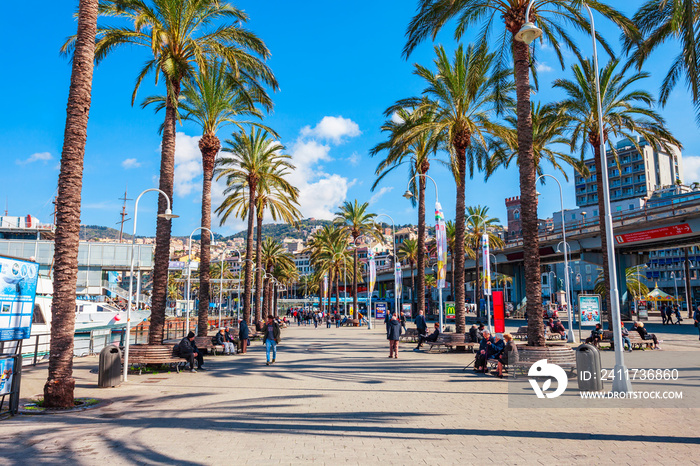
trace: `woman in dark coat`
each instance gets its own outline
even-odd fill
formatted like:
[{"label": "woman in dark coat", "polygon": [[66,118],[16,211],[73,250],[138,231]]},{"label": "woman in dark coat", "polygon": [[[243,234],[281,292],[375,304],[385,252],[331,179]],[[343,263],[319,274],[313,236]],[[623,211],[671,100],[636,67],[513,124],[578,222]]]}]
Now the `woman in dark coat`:
[{"label": "woman in dark coat", "polygon": [[389,358],[398,358],[398,345],[400,336],[402,332],[401,322],[397,318],[396,313],[393,313],[390,319],[387,324],[387,338],[390,343],[390,353]]},{"label": "woman in dark coat", "polygon": [[247,348],[249,336],[249,329],[247,324],[244,319],[241,319],[239,325],[239,339],[241,347],[240,353],[243,354],[247,353]]},{"label": "woman in dark coat", "polygon": [[514,364],[514,363],[518,362],[518,353],[517,346],[514,342],[511,334],[506,333],[503,336],[504,341],[506,342],[503,350],[498,357],[497,374],[498,378],[502,378],[503,367]]}]

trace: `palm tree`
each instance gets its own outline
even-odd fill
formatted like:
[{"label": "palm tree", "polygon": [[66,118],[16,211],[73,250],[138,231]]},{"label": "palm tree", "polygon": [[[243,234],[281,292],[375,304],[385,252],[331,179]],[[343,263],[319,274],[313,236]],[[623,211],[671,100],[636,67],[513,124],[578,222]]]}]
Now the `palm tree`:
[{"label": "palm tree", "polygon": [[[99,5],[99,13],[103,16],[119,18],[119,26],[98,27],[94,61],[98,63],[119,46],[139,46],[147,49],[149,57],[138,74],[132,97],[132,106],[143,79],[150,74],[156,74],[156,83],[162,78],[166,85],[165,117],[162,129],[161,159],[159,188],[173,201],[176,124],[181,86],[184,81],[192,77],[197,69],[205,69],[208,60],[220,57],[234,76],[262,89],[263,83],[277,90],[277,83],[271,71],[264,62],[270,54],[263,41],[241,26],[249,20],[247,14],[227,3],[214,0],[102,0]],[[157,223],[151,320],[149,330],[149,344],[161,344],[163,340],[171,227],[170,219],[158,217]],[[69,38],[61,50],[68,51],[72,49],[75,38]],[[166,200],[160,195],[158,212],[166,210]]]},{"label": "palm tree", "polygon": [[[289,163],[289,157],[280,153],[285,147],[274,141],[268,132],[260,129],[251,129],[250,134],[242,131],[232,134],[232,139],[226,140],[223,151],[232,154],[231,157],[221,158],[217,161],[215,171],[216,179],[226,178],[227,189],[223,192],[228,195],[216,210],[221,217],[220,224],[224,223],[233,212],[242,219],[247,216],[248,222],[246,250],[246,259],[261,258],[259,253],[254,255],[253,230],[258,189],[264,186],[271,186],[275,180],[283,184],[283,177],[295,167]],[[244,290],[244,318],[249,322],[252,280],[252,262],[246,260]],[[249,191],[246,203],[244,196],[245,190]],[[258,276],[261,277],[262,269],[258,266]],[[272,177],[273,181],[263,181]],[[256,315],[258,321],[260,316]]]},{"label": "palm tree", "polygon": [[[445,24],[457,17],[455,36],[458,40],[468,30],[476,27],[480,31],[475,42],[487,47],[496,27],[495,23],[500,20],[505,27],[499,38],[497,62],[493,71],[497,74],[510,67],[509,58],[512,58],[517,101],[517,130],[523,236],[524,260],[528,309],[528,345],[541,346],[545,344],[542,319],[541,294],[536,182],[536,167],[533,154],[532,137],[530,68],[532,64],[529,46],[514,38],[526,21],[536,23],[543,33],[543,41],[553,48],[563,69],[564,65],[561,44],[565,44],[578,56],[578,49],[568,31],[572,29],[590,31],[587,18],[579,11],[580,3],[567,0],[534,0],[529,19],[525,15],[529,0],[420,0],[417,13],[412,19],[407,29],[407,41],[403,52],[405,57],[409,56],[416,46],[430,36],[433,40]],[[627,36],[635,36],[636,27],[619,12],[607,5],[595,0],[588,0],[587,4],[619,26]],[[604,47],[612,57],[612,51],[606,42],[598,37]],[[457,311],[464,305],[457,301]],[[496,94],[503,95],[502,91],[496,90]]]},{"label": "palm tree", "polygon": [[[560,112],[556,104],[542,104],[533,102],[531,114],[533,132],[532,149],[536,173],[538,177],[544,173],[543,169],[545,160],[553,168],[561,172],[562,176],[568,181],[567,167],[572,166],[576,172],[585,177],[589,175],[586,165],[581,160],[555,149],[556,145],[569,145],[571,140],[561,135],[566,132],[569,122],[568,116]],[[487,177],[491,176],[498,167],[508,168],[511,162],[518,160],[517,118],[515,114],[511,112],[505,119],[507,123],[507,131],[502,132],[502,138],[496,140],[490,149],[492,153],[487,170]]]},{"label": "palm tree", "polygon": [[[196,75],[183,82],[183,87],[179,109],[183,119],[192,121],[202,128],[203,134],[198,143],[202,155],[203,181],[201,215],[200,264],[198,328],[199,336],[207,336],[208,328],[208,313],[210,298],[210,276],[209,272],[211,239],[209,232],[211,228],[211,186],[216,158],[221,146],[220,141],[216,134],[219,129],[228,124],[234,124],[241,130],[248,121],[238,121],[238,118],[252,116],[262,118],[262,114],[254,105],[260,103],[267,109],[272,108],[272,101],[265,92],[258,93],[256,88],[238,80],[228,72],[226,63],[220,62],[208,62],[205,67],[198,70]],[[157,103],[157,111],[166,107],[167,98],[161,97],[148,97],[142,106]]]},{"label": "palm tree", "polygon": [[[278,277],[282,272],[284,268],[292,268],[296,269],[292,257],[287,253],[282,245],[270,237],[266,237],[261,247],[261,264],[265,272],[275,276],[274,272],[279,268],[278,273]],[[268,280],[267,285],[268,291],[266,294],[266,300],[264,301],[263,314],[265,316],[272,312],[272,308],[273,300],[271,299],[273,292],[271,284],[272,280]]]},{"label": "palm tree", "polygon": [[640,37],[626,37],[625,42],[626,51],[630,52],[631,62],[635,64],[638,71],[649,58],[653,51],[659,46],[669,41],[679,41],[678,53],[662,82],[660,90],[659,102],[665,106],[680,77],[684,75],[686,83],[696,109],[696,123],[700,125],[700,64],[698,60],[700,56],[700,39],[698,35],[698,18],[700,14],[700,6],[697,2],[690,0],[649,0],[636,12],[632,19],[639,30]]},{"label": "palm tree", "polygon": [[[231,264],[225,260],[219,261],[210,264],[209,272],[209,276],[215,280],[234,280],[235,276],[232,270]],[[213,287],[212,294],[216,296],[220,289],[224,289],[224,282],[221,281],[218,286]],[[201,320],[198,325],[202,325]],[[200,290],[200,296],[203,294]],[[221,302],[218,306],[222,306]],[[199,267],[202,267],[201,262]],[[200,276],[200,282],[202,279]],[[201,311],[201,305],[200,307],[200,313]]]},{"label": "palm tree", "polygon": [[[483,246],[482,239],[484,234],[488,234],[489,243],[489,247],[493,249],[499,249],[504,246],[504,242],[498,235],[496,231],[501,229],[499,218],[493,218],[488,216],[489,207],[477,205],[479,206],[467,206],[467,219],[466,224],[467,228],[466,241],[470,249],[475,252],[475,276],[480,277],[479,250]],[[482,286],[476,286],[476,298],[477,314],[481,312],[480,305],[482,290]]]},{"label": "palm tree", "polygon": [[[641,272],[645,266],[643,265],[628,267],[625,271],[625,276],[627,292],[633,296],[635,300],[640,299],[650,293],[646,284],[642,283],[643,276]],[[610,284],[604,278],[603,274],[599,273],[594,285],[594,293],[605,296],[610,288],[606,285]],[[597,268],[601,272],[601,268]]]},{"label": "palm tree", "polygon": [[[426,175],[429,170],[432,159],[436,158],[438,151],[444,144],[440,135],[432,131],[421,132],[410,138],[404,137],[405,131],[422,118],[431,119],[435,115],[429,114],[420,117],[412,109],[400,108],[383,124],[381,131],[388,133],[388,140],[376,145],[369,153],[374,156],[383,151],[387,151],[387,157],[380,162],[375,172],[377,179],[371,189],[375,189],[384,177],[397,168],[405,164],[409,164],[409,172],[410,188],[413,194],[418,191],[418,234],[417,249],[425,252],[425,202],[426,178],[418,175]],[[418,290],[425,290],[425,262],[423,254],[419,254],[417,258],[418,278]],[[420,298],[417,311],[413,302],[413,312],[425,311],[425,300]],[[413,295],[416,289],[412,283]],[[415,196],[410,199],[415,204]],[[399,121],[395,121],[396,116]]]},{"label": "palm tree", "polygon": [[353,244],[353,308],[354,312],[358,312],[357,290],[358,276],[358,254],[355,242],[359,236],[366,235],[375,238],[381,241],[383,239],[374,222],[376,214],[367,212],[369,205],[368,201],[360,205],[356,199],[354,202],[346,201],[335,214],[334,224],[341,226],[351,235]]},{"label": "palm tree", "polygon": [[[400,246],[398,252],[398,256],[400,260],[404,260],[409,263],[411,272],[411,287],[412,313],[416,313],[416,289],[414,277],[414,268],[420,257],[421,256],[417,240],[411,239],[410,238],[403,241]],[[424,311],[424,299],[420,299],[423,301],[423,309],[421,307],[417,308]]]},{"label": "palm tree", "polygon": [[54,266],[52,317],[48,379],[44,387],[44,401],[47,407],[67,408],[73,407],[75,382],[72,373],[75,324],[75,308],[80,224],[82,176],[90,106],[95,52],[95,44],[98,0],[80,0],[79,5],[77,34],[72,59],[72,68],[58,186],[58,194],[56,206],[56,224]]},{"label": "palm tree", "polygon": [[[608,170],[607,164],[602,168],[600,150],[601,144],[607,143],[610,137],[627,138],[641,153],[641,149],[634,135],[639,133],[651,146],[663,148],[672,153],[669,144],[682,147],[666,127],[664,119],[652,109],[655,102],[653,97],[646,91],[634,88],[639,81],[649,76],[648,72],[635,73],[630,77],[625,77],[625,73],[616,71],[620,60],[614,59],[608,62],[600,72],[600,87],[604,141],[600,140],[595,82],[595,71],[592,61],[584,60],[572,66],[574,80],[558,79],[552,85],[565,91],[567,98],[558,104],[560,114],[566,114],[570,122],[571,130],[570,144],[572,151],[580,144],[580,155],[582,160],[588,146],[592,149],[597,177],[597,185],[599,218],[603,218],[605,211],[603,192],[602,170]],[[608,238],[602,221],[600,221],[601,248],[606,251]],[[609,267],[607,254],[603,254],[603,274],[605,282],[609,284]],[[609,290],[605,292],[609,323],[613,324]],[[613,157],[617,163],[617,157],[613,147]]]},{"label": "palm tree", "polygon": [[498,90],[509,92],[507,72],[494,70],[495,55],[487,52],[485,48],[469,46],[466,51],[459,45],[451,61],[442,46],[436,46],[435,72],[416,64],[414,72],[427,83],[423,93],[424,97],[417,97],[401,100],[387,111],[413,106],[420,115],[434,115],[434,118],[419,121],[404,133],[409,138],[424,132],[442,134],[445,140],[449,141],[450,151],[454,159],[452,166],[457,185],[456,196],[455,268],[456,332],[462,333],[466,332],[464,292],[465,187],[467,170],[472,177],[475,168],[484,169],[487,156],[487,148],[491,135],[499,133],[500,127],[492,121],[498,106],[508,101],[507,96],[500,95]]}]

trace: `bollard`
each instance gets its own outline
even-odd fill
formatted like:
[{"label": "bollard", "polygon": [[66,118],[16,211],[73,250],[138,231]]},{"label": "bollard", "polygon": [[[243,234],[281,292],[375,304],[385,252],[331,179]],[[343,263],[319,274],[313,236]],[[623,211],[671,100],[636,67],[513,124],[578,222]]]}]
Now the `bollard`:
[{"label": "bollard", "polygon": [[599,391],[603,390],[603,385],[600,354],[597,348],[588,344],[583,344],[576,349],[576,360],[578,387],[580,391]]}]

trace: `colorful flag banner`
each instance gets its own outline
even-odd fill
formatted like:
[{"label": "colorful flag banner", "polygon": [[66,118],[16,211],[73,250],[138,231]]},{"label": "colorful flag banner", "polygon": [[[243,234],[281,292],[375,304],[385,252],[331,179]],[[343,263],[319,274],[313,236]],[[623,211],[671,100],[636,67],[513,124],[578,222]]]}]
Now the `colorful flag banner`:
[{"label": "colorful flag banner", "polygon": [[400,299],[402,291],[402,273],[401,264],[399,261],[395,261],[395,296]]},{"label": "colorful flag banner", "polygon": [[326,273],[324,274],[323,283],[323,298],[325,299],[327,298],[328,288],[328,274]]},{"label": "colorful flag banner", "polygon": [[491,295],[491,281],[490,260],[490,256],[489,237],[487,232],[482,235],[482,250],[483,256],[484,278],[484,291],[485,295]]},{"label": "colorful flag banner", "polygon": [[368,254],[369,276],[368,293],[371,297],[372,292],[373,292],[376,280],[376,263],[374,250],[368,249]]},{"label": "colorful flag banner", "polygon": [[446,227],[443,212],[440,203],[436,201],[435,206],[436,234],[438,274],[437,279],[437,288],[441,289],[445,287],[446,277],[446,268],[447,258],[446,260],[447,242]]}]

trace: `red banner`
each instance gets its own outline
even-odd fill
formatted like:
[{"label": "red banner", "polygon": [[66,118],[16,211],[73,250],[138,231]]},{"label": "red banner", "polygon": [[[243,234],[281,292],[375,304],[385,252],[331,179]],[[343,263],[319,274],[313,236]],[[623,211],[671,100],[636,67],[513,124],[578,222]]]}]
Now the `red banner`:
[{"label": "red banner", "polygon": [[494,331],[497,333],[503,333],[505,330],[505,314],[504,295],[503,291],[493,291],[492,294],[493,303]]},{"label": "red banner", "polygon": [[647,230],[627,234],[615,235],[616,241],[619,244],[643,241],[659,238],[693,233],[691,228],[687,223],[678,225]]}]

